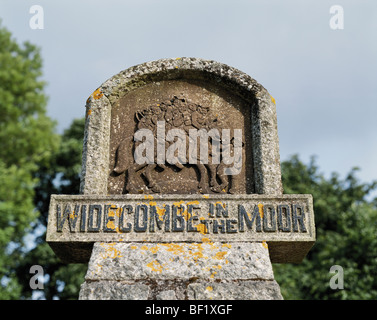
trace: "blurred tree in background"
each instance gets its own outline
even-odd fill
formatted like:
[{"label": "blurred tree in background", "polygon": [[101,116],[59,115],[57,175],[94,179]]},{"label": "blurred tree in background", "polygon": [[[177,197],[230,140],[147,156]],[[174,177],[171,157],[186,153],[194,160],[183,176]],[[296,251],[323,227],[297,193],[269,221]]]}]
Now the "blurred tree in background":
[{"label": "blurred tree in background", "polygon": [[[51,194],[79,194],[82,149],[85,119],[77,119],[72,122],[70,128],[66,129],[60,137],[58,147],[47,165],[41,167],[37,174],[38,179],[38,183],[35,187],[35,196],[34,200],[35,206],[40,213],[38,220],[37,228],[45,230],[47,226],[48,208]],[[87,264],[64,264],[59,260],[45,241],[46,236],[44,231],[40,236],[36,238],[36,247],[26,253],[24,259],[20,262],[16,271],[19,279],[22,279],[22,297],[31,297],[33,292],[29,285],[30,276],[29,269],[31,265],[36,264],[43,266],[45,274],[45,279],[44,288],[40,293],[39,297],[47,299],[77,299],[80,286],[84,281]]]},{"label": "blurred tree in background", "polygon": [[[368,200],[368,196],[376,187],[376,181],[368,184],[362,183],[356,178],[357,168],[352,169],[345,179],[340,179],[339,175],[334,172],[328,180],[320,173],[313,157],[309,165],[305,165],[299,159],[297,155],[282,163],[282,176],[285,193],[312,194],[314,199],[314,206],[317,240],[314,246],[301,264],[274,265],[275,278],[280,285],[282,293],[285,299],[377,299],[377,200]],[[329,287],[330,280],[334,273],[329,273],[332,265],[338,265],[342,267],[344,272],[344,290],[334,290]]]},{"label": "blurred tree in background", "polygon": [[40,80],[42,64],[39,49],[27,42],[20,46],[11,38],[11,34],[0,23],[0,182],[0,247],[4,250],[0,250],[0,299],[15,299],[20,297],[22,286],[15,270],[25,255],[25,236],[36,226],[38,214],[34,204],[35,188],[38,184],[37,173],[42,166],[46,166],[57,149],[58,136],[54,134],[54,122],[46,116],[46,107],[47,99],[43,92],[45,83]]},{"label": "blurred tree in background", "polygon": [[29,283],[31,277],[30,270],[31,265],[41,265],[44,269],[44,289],[37,297],[49,299],[57,298],[64,299],[77,298],[79,285],[83,282],[83,277],[86,269],[86,265],[65,265],[59,261],[44,240],[50,194],[54,193],[63,194],[78,193],[82,143],[84,128],[84,120],[77,120],[61,135],[55,134],[55,124],[46,114],[47,98],[43,92],[46,83],[41,80],[42,72],[42,61],[39,48],[27,42],[20,46],[11,36],[11,33],[0,24],[0,196],[0,247],[5,250],[0,250],[0,299],[13,299],[32,298],[32,292]]},{"label": "blurred tree in background", "polygon": [[[84,119],[77,119],[60,135],[55,133],[55,123],[46,116],[46,97],[43,92],[45,83],[40,80],[42,65],[39,49],[28,43],[19,46],[7,30],[0,26],[0,247],[5,249],[0,251],[0,299],[25,299],[34,298],[57,299],[77,299],[87,266],[83,264],[62,264],[45,242],[45,235],[50,194],[79,194],[82,146],[84,129]],[[301,162],[297,155],[282,163],[282,176],[285,193],[312,194],[314,199],[314,210],[316,222],[317,242],[301,264],[274,264],[275,277],[285,299],[377,299],[377,201],[368,199],[368,195],[376,188],[376,182],[362,184],[356,177],[357,170],[353,169],[344,180],[334,173],[329,179],[321,174],[313,159],[308,165]],[[29,283],[31,276],[29,270],[32,265],[41,265],[44,269],[44,290],[31,290]],[[329,271],[332,265],[340,265],[344,271],[344,290],[332,290],[329,285],[332,275]]]}]

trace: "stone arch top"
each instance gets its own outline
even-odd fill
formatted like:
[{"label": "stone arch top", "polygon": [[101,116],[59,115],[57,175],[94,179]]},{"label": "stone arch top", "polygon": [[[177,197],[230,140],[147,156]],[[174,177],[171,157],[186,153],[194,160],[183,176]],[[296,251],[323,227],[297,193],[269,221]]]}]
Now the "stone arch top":
[{"label": "stone arch top", "polygon": [[280,162],[276,110],[275,102],[266,89],[255,80],[243,72],[219,62],[194,58],[172,58],[143,63],[127,69],[115,75],[106,81],[89,96],[86,105],[86,120],[84,140],[81,185],[81,194],[108,194],[110,155],[110,138],[112,115],[119,105],[119,101],[130,93],[154,83],[166,81],[199,81],[213,88],[220,88],[243,100],[250,110],[250,128],[244,128],[250,131],[252,142],[251,158],[253,171],[247,173],[252,176],[254,184],[252,193],[265,194],[282,194]]}]

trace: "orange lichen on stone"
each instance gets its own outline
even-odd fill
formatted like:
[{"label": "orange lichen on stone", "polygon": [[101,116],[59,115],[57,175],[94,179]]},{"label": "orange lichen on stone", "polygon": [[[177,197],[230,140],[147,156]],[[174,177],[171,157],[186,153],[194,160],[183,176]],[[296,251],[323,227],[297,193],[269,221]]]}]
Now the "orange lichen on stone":
[{"label": "orange lichen on stone", "polygon": [[165,243],[160,245],[164,246],[166,249],[166,251],[172,252],[174,254],[184,254],[184,251],[182,246],[177,244],[171,243]]},{"label": "orange lichen on stone", "polygon": [[227,253],[227,251],[220,251],[219,253],[218,251],[214,257],[215,258],[219,260],[223,259],[224,257]]},{"label": "orange lichen on stone", "polygon": [[[220,201],[219,201],[214,204],[220,204],[225,210],[226,206],[226,203],[224,203]],[[223,191],[225,192],[225,188]]]},{"label": "orange lichen on stone", "polygon": [[[102,93],[100,88],[97,89],[90,95],[86,101],[86,103],[89,103],[91,99],[97,100],[101,98],[103,95],[103,93]],[[88,111],[87,116],[91,114]]]},{"label": "orange lichen on stone", "polygon": [[206,243],[213,244],[213,243],[209,238],[203,237],[202,240],[203,243]]},{"label": "orange lichen on stone", "polygon": [[100,99],[103,95],[103,93],[102,93],[100,88],[99,88],[92,93],[92,97],[96,100]]},{"label": "orange lichen on stone", "polygon": [[264,248],[268,249],[268,245],[266,241],[262,241],[262,244]]},{"label": "orange lichen on stone", "polygon": [[166,210],[164,207],[164,209],[157,207],[156,206],[157,212],[157,213],[159,216],[159,220],[162,221],[163,221],[165,214]]},{"label": "orange lichen on stone", "polygon": [[159,250],[159,247],[157,246],[153,246],[155,247],[151,247],[149,250],[150,252],[155,253]]},{"label": "orange lichen on stone", "polygon": [[109,258],[114,259],[120,257],[122,257],[121,253],[118,249],[114,248],[114,247],[116,243],[101,243],[100,245],[105,249],[105,253],[101,255],[103,259]]},{"label": "orange lichen on stone", "polygon": [[77,218],[77,213],[75,213],[74,209],[72,213],[70,213],[69,218],[73,220],[76,218]]},{"label": "orange lichen on stone", "polygon": [[[196,227],[196,228],[198,231],[199,232],[204,235],[208,233],[208,230],[205,224],[203,223],[199,223]],[[201,220],[205,220],[202,216],[200,219]]]},{"label": "orange lichen on stone", "polygon": [[147,264],[147,267],[152,268],[150,269],[154,272],[162,273],[163,267],[163,265],[162,265],[156,260],[153,261]]},{"label": "orange lichen on stone", "polygon": [[276,102],[274,98],[270,95],[271,100],[276,106]]},{"label": "orange lichen on stone", "polygon": [[264,208],[263,204],[258,204],[259,214],[262,219],[264,215],[264,209],[262,208]]},{"label": "orange lichen on stone", "polygon": [[106,225],[107,228],[113,230],[115,230],[115,225],[113,220],[109,220]]},{"label": "orange lichen on stone", "polygon": [[[157,202],[155,201],[150,201],[149,204],[149,206],[154,206],[156,207],[156,211],[158,215],[159,220],[162,221],[164,220],[164,217],[166,210],[165,208],[161,208],[157,206]],[[153,196],[151,195],[146,195],[145,194],[144,199],[153,200]]]}]

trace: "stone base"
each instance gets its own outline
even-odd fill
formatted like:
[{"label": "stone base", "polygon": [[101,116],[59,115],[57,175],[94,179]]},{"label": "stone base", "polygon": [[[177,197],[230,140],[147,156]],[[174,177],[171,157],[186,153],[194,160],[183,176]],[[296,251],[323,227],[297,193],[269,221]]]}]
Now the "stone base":
[{"label": "stone base", "polygon": [[268,249],[266,243],[234,243],[230,244],[217,242],[193,243],[116,243],[95,243],[84,282],[81,287],[79,300],[134,300],[138,299],[147,300],[203,300],[207,299],[224,300],[236,300],[282,299],[279,286],[274,279]]}]

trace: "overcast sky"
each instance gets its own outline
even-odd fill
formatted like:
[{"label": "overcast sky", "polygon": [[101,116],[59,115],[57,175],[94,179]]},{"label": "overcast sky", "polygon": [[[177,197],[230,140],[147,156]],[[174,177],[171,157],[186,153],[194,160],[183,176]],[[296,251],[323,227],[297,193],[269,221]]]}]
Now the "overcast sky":
[{"label": "overcast sky", "polygon": [[[248,74],[265,87],[276,100],[277,106],[281,159],[286,160],[292,154],[299,154],[302,160],[307,163],[311,155],[316,155],[321,171],[328,175],[334,171],[339,172],[343,178],[354,165],[360,167],[359,178],[367,183],[377,177],[377,0],[351,1],[336,0],[328,1],[241,1],[175,0],[95,1],[52,1],[0,0],[0,16],[3,26],[7,27],[19,42],[27,40],[41,47],[41,51],[44,62],[44,78],[48,83],[46,92],[49,97],[48,115],[57,120],[59,132],[68,127],[73,119],[85,116],[85,100],[101,83],[121,71],[137,64],[162,58],[193,57],[215,60],[239,69]],[[33,5],[40,5],[44,12],[44,29],[31,29],[29,23],[33,15],[29,11]],[[330,14],[330,8],[334,5],[340,5],[344,13],[344,28],[335,30],[330,27],[330,19],[340,12]]]}]

